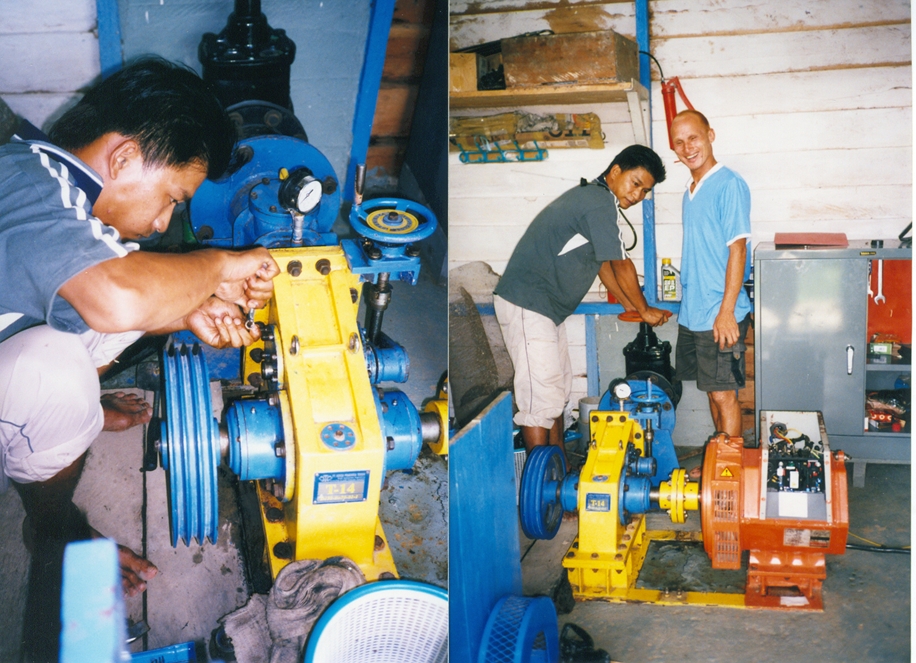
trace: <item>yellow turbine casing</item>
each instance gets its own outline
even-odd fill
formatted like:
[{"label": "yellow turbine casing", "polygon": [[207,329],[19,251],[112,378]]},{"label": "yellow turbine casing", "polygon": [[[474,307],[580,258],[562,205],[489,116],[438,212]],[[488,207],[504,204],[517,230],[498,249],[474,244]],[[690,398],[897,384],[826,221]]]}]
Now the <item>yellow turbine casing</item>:
[{"label": "yellow turbine casing", "polygon": [[[582,599],[600,599],[612,601],[633,601],[672,605],[714,605],[739,608],[744,607],[744,595],[714,592],[673,591],[638,588],[636,584],[652,540],[691,542],[703,541],[701,532],[662,530],[648,530],[645,514],[630,515],[622,525],[620,507],[621,483],[625,478],[626,453],[629,445],[645,454],[645,436],[642,427],[625,412],[592,411],[591,415],[591,435],[587,460],[580,474],[577,494],[579,533],[563,561],[575,597]],[[676,468],[669,481],[661,483],[658,490],[659,505],[668,512],[673,522],[684,522],[687,510],[695,510],[699,507],[698,484],[689,482],[683,469]]]},{"label": "yellow turbine casing", "polygon": [[[263,482],[257,482],[267,548],[266,552],[272,577],[293,560],[325,558],[342,555],[354,560],[369,581],[386,574],[396,577],[395,566],[377,514],[387,451],[357,323],[359,277],[352,273],[340,246],[273,249],[271,253],[281,269],[274,281],[274,295],[267,307],[257,312],[256,321],[275,326],[277,389],[284,421],[287,475],[284,488],[272,490]],[[262,365],[251,358],[251,350],[264,347],[263,340],[245,349],[242,376],[258,387]],[[349,448],[335,448],[321,438],[330,430],[348,430]]]},{"label": "yellow turbine casing", "polygon": [[642,451],[644,447],[644,435],[641,426],[625,412],[596,412],[591,413],[591,436],[589,453],[580,475],[578,487],[578,505],[579,535],[563,560],[563,566],[567,568],[574,595],[584,598],[606,596],[634,585],[647,548],[643,545],[646,531],[645,518],[641,516],[634,517],[625,525],[621,524],[619,516],[620,483],[623,477],[628,443]]}]

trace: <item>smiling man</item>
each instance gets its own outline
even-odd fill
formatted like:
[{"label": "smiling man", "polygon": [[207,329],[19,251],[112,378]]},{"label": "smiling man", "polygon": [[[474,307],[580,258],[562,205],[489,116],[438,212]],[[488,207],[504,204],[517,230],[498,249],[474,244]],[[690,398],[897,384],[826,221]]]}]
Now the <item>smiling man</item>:
[{"label": "smiling man", "polygon": [[718,163],[713,154],[714,132],[704,114],[689,109],[674,117],[671,127],[674,149],[680,161],[689,168],[691,177],[683,197],[682,299],[678,319],[679,324],[676,354],[676,373],[679,380],[696,380],[698,389],[706,391],[715,430],[735,437],[741,435],[741,414],[736,391],[745,385],[745,340],[750,320],[750,300],[742,286],[748,275],[750,266],[747,245],[751,237],[749,188],[740,175]]},{"label": "smiling man", "polygon": [[[219,177],[229,164],[236,132],[221,106],[194,71],[157,59],[149,59],[130,65],[91,88],[52,128],[50,139],[15,140],[0,148],[0,485],[11,479],[27,512],[22,534],[32,556],[23,638],[24,659],[30,661],[57,661],[62,554],[67,542],[98,536],[71,500],[90,444],[102,430],[121,430],[150,421],[151,407],[141,399],[120,394],[100,395],[99,372],[141,335],[189,329],[216,347],[247,345],[258,336],[244,328],[242,308],[262,307],[270,298],[277,267],[266,248],[235,252],[209,249],[180,255],[141,252],[133,241],[166,230],[176,204],[189,200],[206,177]],[[143,591],[158,569],[123,546],[119,549],[124,592],[130,596]]]},{"label": "smiling man", "polygon": [[634,144],[618,154],[604,173],[591,182],[586,181],[562,194],[536,216],[518,243],[494,292],[495,312],[515,370],[514,395],[518,410],[514,420],[520,426],[527,450],[550,443],[563,449],[563,413],[571,392],[572,380],[564,322],[582,300],[597,276],[629,311],[637,311],[643,320],[654,326],[666,322],[668,312],[648,306],[639,284],[635,267],[626,254],[618,223],[618,209],[626,209],[642,201],[655,185],[665,180],[665,170],[661,160],[650,148]]}]

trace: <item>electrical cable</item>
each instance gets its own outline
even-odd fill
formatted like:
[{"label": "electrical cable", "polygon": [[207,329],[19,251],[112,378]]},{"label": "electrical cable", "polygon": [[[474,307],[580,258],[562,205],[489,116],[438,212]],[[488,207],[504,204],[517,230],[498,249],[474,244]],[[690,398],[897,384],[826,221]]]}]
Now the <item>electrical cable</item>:
[{"label": "electrical cable", "polygon": [[847,543],[846,548],[848,549],[879,552],[885,552],[906,554],[910,554],[910,546],[896,547],[887,546],[883,544],[875,542],[860,536],[852,532],[848,532],[848,535],[856,538],[870,545],[866,545]]},{"label": "electrical cable", "polygon": [[846,543],[846,549],[863,551],[887,553],[910,554],[910,548],[902,548],[883,546],[874,546]]},{"label": "electrical cable", "polygon": [[625,248],[625,251],[629,252],[635,248],[638,242],[638,237],[636,233],[635,229],[632,224],[628,219],[623,213],[623,211],[618,209],[619,213],[623,217],[627,224],[630,228],[633,234],[633,242],[631,246]]},{"label": "electrical cable", "polygon": [[660,78],[663,83],[665,79],[663,73],[662,68],[655,56],[648,52],[641,50],[637,53],[646,55],[654,61],[659,70],[660,74]]}]

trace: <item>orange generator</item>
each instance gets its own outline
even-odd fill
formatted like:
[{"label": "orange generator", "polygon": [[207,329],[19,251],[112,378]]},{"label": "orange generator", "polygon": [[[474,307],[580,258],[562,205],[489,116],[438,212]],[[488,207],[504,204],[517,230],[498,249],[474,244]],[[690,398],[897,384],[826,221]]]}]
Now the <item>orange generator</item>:
[{"label": "orange generator", "polygon": [[704,547],[715,569],[740,569],[742,551],[749,551],[745,604],[749,607],[823,610],[822,583],[826,576],[825,554],[844,554],[848,532],[848,503],[845,458],[842,450],[832,454],[827,446],[823,422],[819,412],[764,412],[760,420],[760,434],[763,439],[768,433],[771,441],[756,448],[744,448],[744,440],[721,435],[711,438],[707,446],[703,465],[700,507]]}]

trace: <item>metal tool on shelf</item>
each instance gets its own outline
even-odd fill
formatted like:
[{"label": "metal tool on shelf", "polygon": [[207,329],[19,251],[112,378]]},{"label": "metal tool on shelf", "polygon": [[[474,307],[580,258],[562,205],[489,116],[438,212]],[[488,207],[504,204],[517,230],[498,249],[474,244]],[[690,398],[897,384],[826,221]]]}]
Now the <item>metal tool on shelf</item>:
[{"label": "metal tool on shelf", "polygon": [[874,303],[878,305],[887,301],[883,293],[883,260],[877,260],[878,268],[877,293],[874,298]]}]

